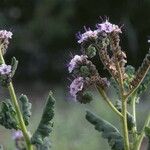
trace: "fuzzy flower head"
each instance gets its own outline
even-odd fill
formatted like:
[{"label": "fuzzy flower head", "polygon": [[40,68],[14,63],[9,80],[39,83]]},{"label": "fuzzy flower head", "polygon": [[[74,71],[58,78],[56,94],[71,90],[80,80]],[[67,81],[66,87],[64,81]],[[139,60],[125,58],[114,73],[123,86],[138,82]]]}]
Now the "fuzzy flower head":
[{"label": "fuzzy flower head", "polygon": [[77,34],[78,42],[79,44],[84,42],[85,41],[90,40],[88,39],[93,39],[93,40],[97,39],[98,36],[97,35],[98,31],[97,33],[97,30],[93,31],[89,28],[90,29],[86,29],[85,27],[85,31],[82,35],[80,32]]},{"label": "fuzzy flower head", "polygon": [[84,81],[83,77],[79,77],[75,79],[74,79],[70,86],[70,91],[71,97],[72,95],[75,99],[76,97],[78,92],[83,90],[84,82]]},{"label": "fuzzy flower head", "polygon": [[22,131],[18,130],[14,132],[13,131],[12,138],[13,140],[17,140],[23,138],[23,134]]},{"label": "fuzzy flower head", "polygon": [[70,73],[74,70],[78,63],[82,62],[83,60],[87,58],[87,56],[85,55],[80,55],[82,56],[76,55],[75,55],[73,59],[72,58],[68,66],[68,68],[69,73]]},{"label": "fuzzy flower head", "polygon": [[119,26],[111,23],[107,20],[106,21],[100,24],[98,24],[96,25],[98,29],[97,32],[104,32],[109,33],[113,32],[122,33],[121,29],[118,27]]},{"label": "fuzzy flower head", "polygon": [[9,75],[11,72],[11,68],[13,68],[9,65],[4,64],[0,65],[0,75]]},{"label": "fuzzy flower head", "polygon": [[5,54],[7,47],[8,49],[9,39],[12,39],[12,34],[13,36],[12,32],[4,30],[0,30],[0,42],[2,53]]}]

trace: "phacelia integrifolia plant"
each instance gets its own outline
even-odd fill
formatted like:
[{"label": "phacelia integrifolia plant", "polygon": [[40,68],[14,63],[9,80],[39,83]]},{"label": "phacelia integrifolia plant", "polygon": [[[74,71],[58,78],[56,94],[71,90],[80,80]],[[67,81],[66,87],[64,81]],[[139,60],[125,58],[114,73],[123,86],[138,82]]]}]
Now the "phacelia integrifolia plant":
[{"label": "phacelia integrifolia plant", "polygon": [[[80,44],[82,55],[76,55],[73,57],[68,65],[68,69],[69,73],[73,75],[73,80],[70,86],[70,93],[76,101],[84,104],[89,103],[92,99],[92,97],[88,90],[93,85],[98,91],[104,100],[113,111],[117,114],[120,119],[118,122],[122,122],[122,135],[119,130],[107,121],[97,116],[93,113],[88,110],[86,114],[86,118],[89,122],[95,126],[95,129],[102,133],[102,137],[108,139],[108,142],[112,150],[140,150],[141,144],[144,137],[146,136],[150,139],[150,112],[148,112],[148,116],[143,127],[141,131],[137,129],[136,117],[136,105],[140,98],[141,94],[146,90],[150,82],[150,51],[149,51],[138,70],[136,72],[133,66],[127,65],[127,58],[126,54],[122,49],[120,45],[120,34],[122,34],[121,26],[116,25],[111,23],[106,19],[104,22],[96,24],[96,28],[94,31],[90,29],[85,28],[84,33],[77,33],[78,43]],[[99,55],[99,57],[104,67],[110,74],[111,78],[102,77],[92,62],[94,59],[95,55]],[[107,90],[113,86],[116,91],[118,98],[115,103],[108,97]],[[129,112],[128,106],[132,106],[132,111]]]},{"label": "phacelia integrifolia plant", "polygon": [[[53,124],[52,120],[54,116],[54,105],[55,101],[52,95],[52,92],[49,92],[49,93],[45,107],[43,111],[43,114],[40,122],[37,128],[33,134],[28,131],[27,128],[30,122],[31,112],[31,104],[27,96],[22,94],[20,97],[17,97],[14,88],[12,81],[14,75],[18,65],[18,62],[15,57],[12,58],[10,66],[5,63],[4,56],[7,50],[9,43],[9,41],[12,37],[12,32],[4,30],[1,30],[0,33],[0,85],[4,88],[8,89],[9,95],[10,93],[10,96],[9,100],[8,98],[1,102],[0,109],[0,124],[6,128],[12,130],[13,134],[12,138],[15,142],[16,148],[18,150],[31,150],[35,149],[40,150],[49,150],[51,146],[49,139],[49,136],[52,130]],[[1,145],[0,149],[3,149]]]}]

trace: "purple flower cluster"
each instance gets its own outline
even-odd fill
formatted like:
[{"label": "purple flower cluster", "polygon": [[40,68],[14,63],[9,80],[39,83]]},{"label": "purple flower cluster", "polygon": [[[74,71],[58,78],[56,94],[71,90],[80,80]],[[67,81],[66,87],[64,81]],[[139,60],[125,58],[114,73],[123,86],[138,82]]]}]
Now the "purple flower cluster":
[{"label": "purple flower cluster", "polygon": [[84,42],[92,39],[95,40],[98,38],[99,33],[104,32],[107,34],[114,32],[118,33],[122,33],[121,28],[118,27],[120,26],[110,23],[106,18],[106,21],[101,23],[99,23],[96,25],[97,29],[93,31],[89,28],[90,29],[86,29],[85,27],[85,32],[81,34],[80,31],[77,35],[79,45],[80,44]]},{"label": "purple flower cluster", "polygon": [[75,99],[76,97],[76,95],[78,92],[83,90],[84,82],[84,81],[83,77],[77,77],[79,78],[75,78],[71,84],[70,87],[70,93]]},{"label": "purple flower cluster", "polygon": [[13,140],[17,140],[23,138],[23,134],[21,130],[16,130],[18,131],[14,131],[12,134],[12,138]]},{"label": "purple flower cluster", "polygon": [[97,39],[98,35],[97,37],[97,30],[93,31],[90,29],[87,30],[86,28],[85,31],[82,35],[80,32],[79,32],[77,36],[78,40],[78,43],[83,43],[83,42],[88,40],[89,39]]},{"label": "purple flower cluster", "polygon": [[68,70],[70,74],[76,67],[77,65],[78,64],[83,61],[83,60],[87,58],[87,56],[85,55],[80,55],[82,56],[76,55],[71,59],[71,60],[68,66]]},{"label": "purple flower cluster", "polygon": [[0,40],[1,50],[4,55],[7,48],[8,48],[9,40],[10,39],[11,39],[13,34],[12,33],[12,32],[4,30],[0,30]]},{"label": "purple flower cluster", "polygon": [[111,23],[107,20],[104,22],[96,25],[98,30],[98,32],[102,32],[109,33],[113,32],[122,33],[122,32],[118,25],[116,25]]},{"label": "purple flower cluster", "polygon": [[12,70],[11,71],[12,67],[9,65],[3,64],[1,65],[0,66],[0,75],[9,75],[10,74]]},{"label": "purple flower cluster", "polygon": [[11,39],[13,34],[12,33],[12,32],[4,30],[0,30],[0,39],[6,40],[7,39]]}]

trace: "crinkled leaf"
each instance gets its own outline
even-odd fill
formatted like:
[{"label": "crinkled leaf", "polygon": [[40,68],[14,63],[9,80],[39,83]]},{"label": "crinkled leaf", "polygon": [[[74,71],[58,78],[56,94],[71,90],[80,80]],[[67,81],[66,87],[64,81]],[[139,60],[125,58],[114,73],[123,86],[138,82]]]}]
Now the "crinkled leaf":
[{"label": "crinkled leaf", "polygon": [[150,127],[145,127],[145,134],[149,139],[150,141]]},{"label": "crinkled leaf", "polygon": [[51,143],[49,139],[50,138],[45,138],[43,142],[43,145],[37,145],[37,150],[50,150],[51,148]]},{"label": "crinkled leaf", "polygon": [[52,130],[53,124],[54,123],[50,120],[52,120],[54,116],[54,108],[55,100],[53,96],[52,97],[52,92],[50,92],[48,96],[47,101],[45,107],[43,111],[43,114],[41,120],[37,129],[33,135],[31,139],[32,144],[39,145],[43,145],[44,141],[45,138],[49,136]]},{"label": "crinkled leaf", "polygon": [[13,57],[11,61],[12,70],[11,77],[13,77],[16,71],[18,64],[18,59],[17,61],[15,57]]},{"label": "crinkled leaf", "polygon": [[99,131],[100,132],[102,132],[102,137],[108,139],[109,146],[110,146],[112,150],[124,150],[124,148],[123,139],[120,133],[117,128],[116,129],[113,125],[97,116],[93,113],[89,111],[87,111],[86,118],[89,122],[95,126],[95,129]]},{"label": "crinkled leaf", "polygon": [[148,137],[149,141],[148,150],[150,149],[150,127],[145,127],[145,135]]},{"label": "crinkled leaf", "polygon": [[17,131],[18,127],[18,126],[16,118],[16,112],[13,106],[10,101],[7,100],[7,101],[1,103],[0,119],[0,124],[6,128],[9,129],[16,129]]},{"label": "crinkled leaf", "polygon": [[29,101],[27,97],[27,96],[22,94],[19,98],[19,100],[21,103],[21,107],[23,118],[26,126],[27,125],[29,124],[29,120],[31,116],[31,107],[32,105]]},{"label": "crinkled leaf", "polygon": [[150,71],[148,71],[148,72],[144,79],[140,85],[137,90],[137,92],[139,95],[146,91],[149,86],[150,82]]},{"label": "crinkled leaf", "polygon": [[117,83],[114,78],[111,78],[110,81],[110,85],[112,85],[115,90],[115,91],[117,94],[118,98],[120,98],[120,93],[119,95],[120,91],[119,93],[119,87]]}]

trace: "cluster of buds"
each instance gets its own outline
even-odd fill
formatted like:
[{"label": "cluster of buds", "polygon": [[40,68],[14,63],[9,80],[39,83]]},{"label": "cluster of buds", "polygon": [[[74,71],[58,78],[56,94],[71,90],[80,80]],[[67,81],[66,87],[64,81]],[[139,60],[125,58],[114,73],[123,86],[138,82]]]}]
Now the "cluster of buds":
[{"label": "cluster of buds", "polygon": [[13,34],[12,33],[12,32],[4,30],[1,30],[0,33],[0,45],[2,53],[3,54],[7,53],[6,52],[7,47],[8,49],[9,39],[11,39]]},{"label": "cluster of buds", "polygon": [[10,65],[3,64],[1,65],[0,66],[0,82],[2,86],[6,86],[11,82],[12,74],[12,66]]},{"label": "cluster of buds", "polygon": [[[73,57],[68,66],[69,73],[73,74],[74,79],[73,80],[70,86],[70,94],[76,99],[82,103],[88,103],[91,96],[88,96],[85,92],[91,85],[95,85],[104,89],[105,88],[109,85],[109,83],[106,78],[102,78],[97,70],[95,65],[94,65],[90,59],[92,58],[98,53],[102,62],[104,66],[110,73],[114,78],[118,77],[117,67],[121,68],[121,74],[125,74],[125,66],[124,68],[126,61],[126,55],[121,49],[119,45],[120,40],[119,35],[122,32],[118,25],[112,24],[106,19],[104,22],[96,24],[96,29],[94,30],[89,29],[91,28],[84,28],[86,32],[82,33],[80,31],[77,35],[78,41],[77,41],[81,46],[81,48],[82,56],[76,55]],[[125,75],[123,77],[125,78]]]}]

